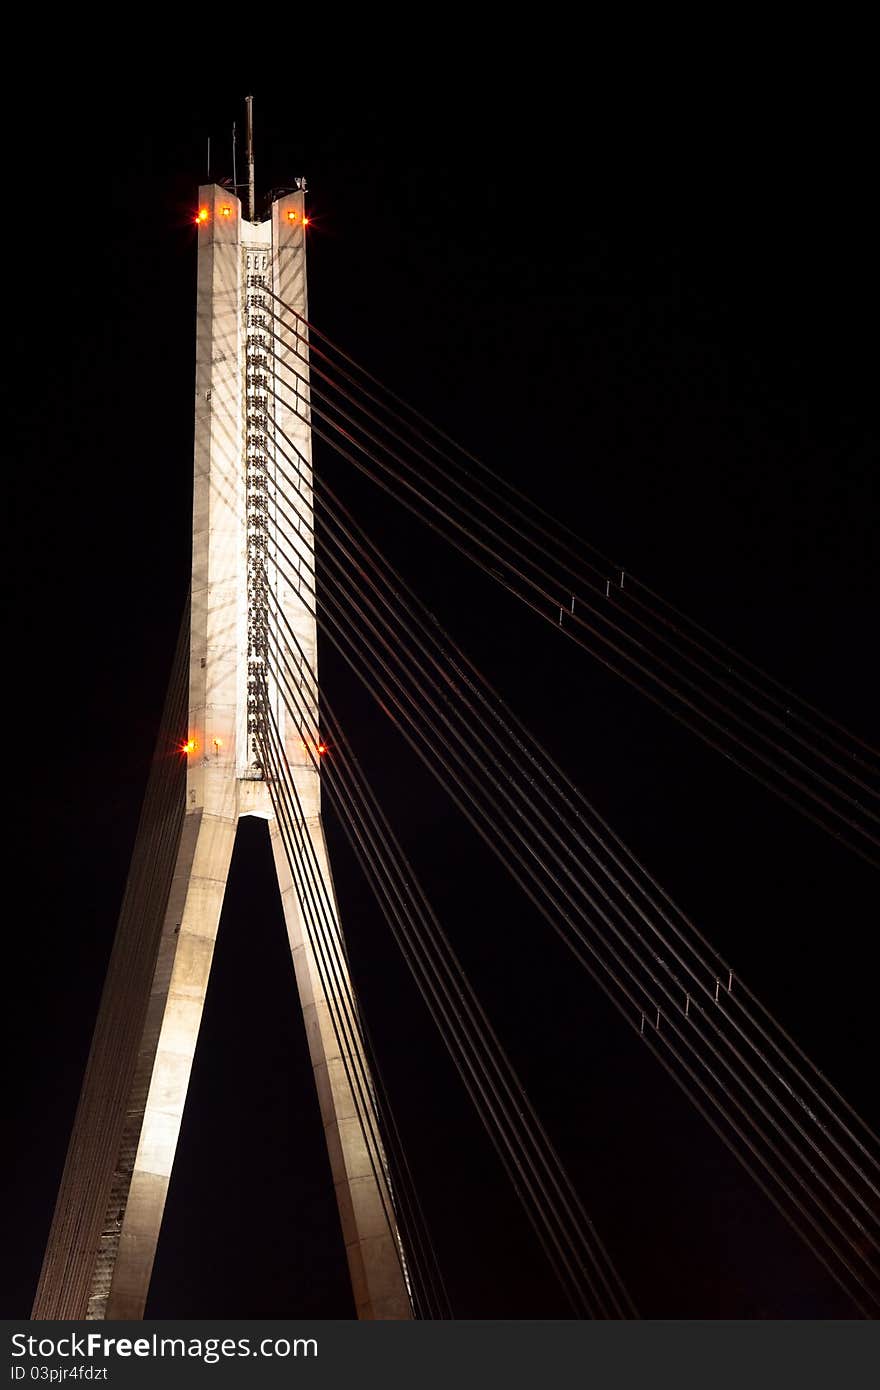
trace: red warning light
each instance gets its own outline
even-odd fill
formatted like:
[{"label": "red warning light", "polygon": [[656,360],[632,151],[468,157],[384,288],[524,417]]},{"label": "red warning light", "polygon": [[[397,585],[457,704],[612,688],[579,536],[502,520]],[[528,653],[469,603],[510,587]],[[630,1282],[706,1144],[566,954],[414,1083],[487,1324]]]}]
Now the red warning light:
[{"label": "red warning light", "polygon": [[204,207],[200,209],[195,218],[196,224],[202,224],[208,221],[209,214],[208,209]]},{"label": "red warning light", "polygon": [[309,218],[304,216],[302,220],[302,224],[304,227],[310,224],[310,220]]},{"label": "red warning light", "polygon": [[323,741],[319,741],[316,745],[316,748],[319,755],[325,755],[328,751],[328,747]]},{"label": "red warning light", "polygon": [[297,217],[297,213],[293,210],[289,210],[287,216],[288,216],[288,220],[292,222],[296,221]]},{"label": "red warning light", "polygon": [[228,205],[223,205],[220,209],[221,215],[228,218],[231,214],[231,207]]},{"label": "red warning light", "polygon": [[195,751],[196,747],[195,739],[191,738],[182,744],[180,749],[181,753],[189,755]]}]

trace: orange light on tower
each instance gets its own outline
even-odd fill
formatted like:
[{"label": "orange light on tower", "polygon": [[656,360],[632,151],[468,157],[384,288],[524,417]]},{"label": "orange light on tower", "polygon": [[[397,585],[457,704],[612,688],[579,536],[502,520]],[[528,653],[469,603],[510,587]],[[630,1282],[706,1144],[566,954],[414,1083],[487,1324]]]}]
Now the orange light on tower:
[{"label": "orange light on tower", "polygon": [[231,216],[231,205],[223,205],[220,209],[221,215],[225,217]]},{"label": "orange light on tower", "polygon": [[303,228],[309,225],[310,221],[309,217],[304,216],[302,222]]},{"label": "orange light on tower", "polygon": [[296,221],[297,217],[297,213],[293,210],[289,210],[287,214],[288,220],[292,222]]},{"label": "orange light on tower", "polygon": [[196,225],[207,223],[209,217],[209,213],[207,207],[201,207],[195,218]]},{"label": "orange light on tower", "polygon": [[316,745],[316,748],[319,755],[325,755],[328,751],[328,747],[323,741],[319,741]]},{"label": "orange light on tower", "polygon": [[186,742],[181,745],[181,753],[188,755],[193,754],[197,746],[194,738],[189,738]]}]

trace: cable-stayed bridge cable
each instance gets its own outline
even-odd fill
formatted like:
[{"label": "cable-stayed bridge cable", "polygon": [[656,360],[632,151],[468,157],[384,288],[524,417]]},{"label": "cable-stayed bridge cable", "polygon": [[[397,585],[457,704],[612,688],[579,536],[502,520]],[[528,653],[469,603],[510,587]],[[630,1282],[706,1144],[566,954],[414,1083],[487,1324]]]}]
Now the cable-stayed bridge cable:
[{"label": "cable-stayed bridge cable", "polygon": [[[363,851],[364,845],[361,835],[366,834],[369,845],[369,852],[360,855],[362,865],[376,890],[377,886],[374,869],[377,862],[383,863],[386,875],[393,887],[397,884],[397,893],[398,905],[412,906],[413,900],[411,870],[404,881],[400,876],[399,866],[393,856],[389,856],[387,843],[380,837],[376,838],[376,818],[379,813],[374,800],[372,816],[368,810],[365,817],[363,809],[365,803],[366,789],[365,784],[361,785],[360,794],[353,797],[351,791],[351,779],[348,778],[348,790],[336,795],[336,803],[342,814],[343,822],[347,829],[352,829],[352,802],[361,806],[361,813],[355,828],[357,843]],[[301,697],[296,685],[297,679],[304,667],[305,655],[300,648],[299,654],[302,659],[295,671],[280,672],[273,670],[273,675],[280,678],[286,688],[285,702],[291,715],[295,713],[290,704],[290,698],[294,699],[298,705],[298,714],[304,744],[308,747],[309,731],[308,727],[314,720],[313,707],[309,708],[310,701],[308,697]],[[608,1272],[600,1270],[603,1282],[606,1286],[606,1295],[598,1294],[595,1287],[591,1286],[591,1297],[587,1302],[587,1310],[606,1316],[622,1316],[631,1307],[622,1292],[616,1277],[612,1280],[610,1295],[613,1301],[608,1304]],[[538,1233],[553,1264],[552,1255],[543,1238],[546,1232],[541,1227],[546,1224],[546,1213],[552,1197],[544,1184],[547,1179],[542,1179],[539,1172],[536,1179],[541,1186],[540,1203],[533,1199],[533,1211],[527,1211],[531,1220],[535,1209],[540,1213],[541,1220],[537,1223]],[[519,1110],[511,1112],[509,1104],[504,1112],[506,1126],[517,1128],[517,1114],[521,1129],[522,1109],[525,1099],[519,1086],[514,1080],[513,1087],[516,1096],[511,1096],[510,1082],[501,1075],[502,1083],[508,1093],[508,1101],[514,1099]],[[577,1203],[576,1195],[569,1189],[568,1197],[563,1196],[568,1216],[560,1220],[557,1216],[558,1227],[555,1232],[551,1230],[551,1235],[559,1250],[558,1238],[560,1233],[570,1243],[570,1233],[575,1215],[571,1203]],[[495,1088],[499,1073],[486,1070],[486,1063],[484,1058],[480,1063],[484,1074],[492,1088],[492,1093],[488,1096],[485,1090],[481,1090],[481,1100],[478,1106],[478,1111],[485,1124],[487,1120],[486,1107],[492,1108],[493,1096],[496,1104],[499,1100],[498,1092]],[[413,969],[424,996],[424,978],[419,976],[418,971],[424,968],[424,958],[421,965],[415,965],[409,949],[412,945],[412,936],[407,937],[405,930],[403,939],[398,935],[393,920],[388,918],[411,969]],[[467,993],[462,993],[466,988],[466,981],[458,966],[457,984],[453,983],[451,987],[459,1008],[466,1007],[470,1013],[472,1023],[474,1018],[473,1012],[474,1002]],[[339,765],[335,763],[325,768],[330,778],[332,795]],[[559,1176],[551,1168],[547,1170],[545,1158],[545,1170],[549,1175],[550,1180],[559,1196]],[[384,893],[386,909],[391,900],[388,894],[387,882],[378,894],[381,904]],[[448,978],[444,987],[441,983],[448,1004],[450,1000],[450,986]],[[449,1038],[442,1025],[437,1019],[436,1010],[432,1008],[435,1018],[449,1046]],[[589,1244],[595,1245],[596,1239],[594,1233],[586,1246],[589,1255]],[[453,1049],[453,1055],[457,1065],[460,1063],[461,1053],[456,1053]],[[528,1177],[520,1168],[519,1175],[521,1180],[529,1181]],[[534,1177],[533,1160],[525,1157]],[[571,1266],[566,1259],[567,1271],[572,1274]],[[409,921],[411,929],[414,921],[410,915]],[[490,1128],[490,1134],[495,1142],[495,1134]],[[530,1195],[535,1199],[534,1191],[530,1188]],[[582,1262],[584,1257],[582,1252],[578,1258]],[[469,1047],[473,1050],[474,1044],[472,1039]],[[436,959],[433,965],[436,973],[437,965]],[[445,1019],[448,1025],[449,1019],[448,1012]],[[496,1083],[492,1081],[493,1073],[496,1077]],[[553,1155],[554,1161],[558,1169],[558,1162]],[[504,1134],[505,1144],[508,1140],[508,1136]],[[581,1209],[582,1221],[586,1219]],[[292,681],[287,679],[288,675],[293,677]],[[517,1189],[522,1197],[521,1187]],[[381,852],[385,842],[385,852]],[[399,916],[396,925],[400,926]],[[493,1064],[497,1069],[497,1060]],[[302,727],[303,721],[307,727]],[[481,1056],[478,1050],[476,1056]]]},{"label": "cable-stayed bridge cable", "polygon": [[[703,967],[707,969],[709,980],[714,978],[716,986],[716,1004],[718,1001],[718,972],[723,968],[725,974],[729,974],[730,985],[732,988],[733,974],[732,968],[728,967],[726,963],[722,963],[720,957],[715,953],[715,961],[707,964],[704,960],[700,962]],[[537,772],[546,775],[544,772],[545,761],[542,749],[542,758],[540,763],[537,762],[534,755],[529,745],[519,740],[513,734],[513,742],[517,743],[519,750],[527,756]],[[659,911],[662,918],[671,928],[681,941],[683,938],[680,928],[676,926],[674,922],[671,922],[668,916],[660,905]],[[332,524],[341,525],[337,520],[334,524],[334,508],[324,505],[321,510],[321,514],[322,520],[329,520]],[[632,882],[636,881],[633,877],[631,868],[627,868],[627,866],[622,864],[620,858],[612,853],[612,856],[618,867],[622,867],[629,877]],[[777,1045],[758,1024],[758,1030],[762,1037],[772,1045],[776,1049],[778,1054],[783,1057]],[[687,927],[696,935],[699,942],[702,946],[711,949],[703,938],[699,937],[687,919],[682,919]],[[511,731],[509,723],[505,723],[503,727],[505,742],[509,744],[511,739]],[[461,653],[456,651],[456,656],[452,659],[458,663],[457,669],[460,675],[461,669],[461,663],[465,661]],[[357,545],[353,538],[352,531],[343,527],[342,529],[346,537],[347,541]],[[401,582],[399,576],[393,576],[394,583],[398,586],[395,595],[398,600],[400,599],[400,588]],[[362,547],[359,547],[357,563],[359,567],[364,563],[364,552]],[[742,985],[740,985],[734,998],[735,1005],[741,1007],[741,1002],[739,996],[742,991]],[[580,796],[580,802],[591,815],[595,816],[595,814],[586,802]],[[677,910],[668,898],[668,895],[663,894],[661,889],[661,895],[665,902],[677,912]],[[630,855],[629,857],[631,864],[644,873],[644,871]],[[552,790],[556,796],[560,793],[560,788],[556,785],[551,783]],[[427,617],[428,621],[437,627],[436,621],[428,613]],[[619,840],[619,837],[613,836],[616,843],[627,853]],[[418,602],[410,592],[409,597],[410,604]],[[478,688],[471,683],[470,689],[479,695]],[[288,460],[293,463],[295,467],[299,467],[299,463],[294,459]],[[347,551],[345,555],[346,560],[351,561],[352,557]],[[605,831],[611,834],[606,824],[602,822],[603,827]],[[659,890],[659,886],[653,880],[653,887]],[[333,499],[336,503],[336,511],[339,507],[338,499]],[[531,784],[533,788],[537,785],[533,778]],[[707,993],[706,987],[703,983],[702,988],[704,993]],[[349,527],[353,526],[354,524],[349,517]],[[373,546],[373,558],[376,554],[375,549]],[[603,846],[607,851],[607,843]],[[656,901],[652,905],[657,908]],[[730,994],[730,987],[726,993]],[[449,641],[445,634],[447,644]],[[851,1133],[847,1131],[850,1137],[852,1137]],[[815,1120],[815,1115],[810,1117]],[[332,492],[328,495],[332,498]],[[788,1061],[784,1056],[783,1060]],[[563,790],[562,795],[566,795]],[[571,802],[566,803],[570,806]],[[367,563],[369,568],[369,559]],[[802,1081],[803,1077],[798,1079]],[[874,1190],[876,1196],[876,1187]],[[827,1106],[827,1102],[823,1102]]]},{"label": "cable-stayed bridge cable", "polygon": [[[640,688],[651,698],[686,723],[688,719],[684,718],[680,709],[670,708],[668,701],[671,697],[691,710],[692,717],[703,722],[694,730],[732,761],[743,767],[742,758],[718,742],[714,734],[730,739],[770,771],[772,778],[767,778],[755,768],[745,764],[745,769],[811,818],[873,862],[872,851],[866,851],[861,842],[853,843],[853,836],[864,838],[871,844],[880,843],[874,835],[854,817],[831,803],[813,787],[805,783],[776,761],[779,757],[786,758],[791,765],[797,767],[836,797],[854,808],[858,815],[863,815],[870,820],[876,819],[873,812],[866,810],[850,792],[829,782],[817,769],[806,766],[798,754],[778,743],[771,734],[760,729],[756,730],[741,717],[709,693],[695,686],[688,676],[669,667],[669,663],[644,647],[644,643],[621,631],[619,624],[608,618],[607,604],[604,613],[588,600],[585,605],[598,621],[616,633],[646,660],[633,656],[633,651],[621,646],[619,642],[610,640],[606,633],[586,621],[580,611],[564,614],[569,634],[601,660]],[[389,476],[394,475],[409,491],[409,500],[398,497],[401,501],[475,562],[548,621],[552,621],[556,611],[563,617],[562,601],[568,602],[567,594],[563,596],[558,588],[556,593],[550,593],[546,587],[547,580],[536,581],[528,572],[520,569],[502,552],[481,540],[479,532],[462,525],[460,519],[426,495],[424,491],[425,481],[420,474],[418,486],[403,478],[367,445],[340,425],[336,416],[320,406],[313,406],[310,412],[313,430],[346,459],[390,491],[394,491],[389,484],[365,467],[362,459],[353,455],[350,449],[339,445],[338,439],[332,437],[331,430],[340,435],[356,450],[367,457]],[[735,730],[727,727],[695,702],[696,697],[731,715],[734,723],[744,727],[752,742],[744,741]],[[507,578],[495,571],[480,554],[476,554],[464,544],[458,536],[449,533],[448,526],[462,534],[509,571]],[[831,825],[826,816],[818,816],[796,796],[779,786],[772,780],[774,776],[780,778],[797,793],[823,808],[832,819]],[[606,650],[599,653],[585,641],[582,633],[572,633],[572,626],[587,628],[595,640],[605,644]],[[411,500],[414,496],[434,511],[434,519],[425,516]],[[658,662],[669,678],[660,677],[646,666],[644,660]],[[289,362],[284,362],[283,369],[297,377],[305,386],[308,382]],[[774,757],[770,758],[759,748],[754,746],[754,737],[773,750]],[[695,699],[690,699],[674,686],[676,679],[693,692]],[[644,688],[644,680],[653,681],[665,694],[665,698],[658,696],[656,690]],[[541,564],[525,560],[539,576],[548,574]],[[323,430],[315,423],[314,414],[322,418],[327,428]],[[619,661],[627,662],[634,670],[620,670]],[[834,821],[849,827],[849,834],[841,832]],[[491,533],[496,543],[505,544],[496,531]],[[391,450],[394,461],[405,466],[405,462]],[[375,436],[361,428],[366,438],[376,441]],[[441,492],[456,509],[462,506]],[[437,524],[436,515],[440,514],[447,527]],[[303,402],[298,400],[294,409],[305,410]],[[818,749],[818,757],[828,763],[827,756]],[[608,650],[614,653],[616,662],[608,660]],[[517,583],[526,586],[526,594],[517,589]],[[578,604],[583,606],[583,597],[578,595]],[[313,385],[311,395],[320,394]],[[701,725],[707,723],[713,734]],[[774,719],[776,727],[781,728],[779,721]]]},{"label": "cable-stayed bridge cable", "polygon": [[[363,616],[363,614],[360,615]],[[827,1211],[826,1214],[827,1216]]]},{"label": "cable-stayed bridge cable", "polygon": [[[533,765],[535,769],[542,777],[546,777],[545,766],[545,757],[542,749],[541,752],[542,755],[540,764],[536,759],[530,745],[521,741],[516,739],[516,735],[512,733],[509,724],[505,723],[503,726],[504,742],[509,746],[511,739],[516,742],[520,752],[525,754]],[[707,973],[707,979],[718,981],[718,973],[723,969],[724,974],[728,975],[732,985],[733,973],[732,967],[730,967],[717,956],[714,952],[715,960],[707,963],[704,959],[700,963]],[[342,529],[347,541],[358,548],[357,563],[360,568],[365,562],[369,568],[370,559],[365,559],[365,554],[362,547],[354,539],[351,529],[347,529],[343,527]],[[329,520],[330,523],[340,527],[340,522],[334,520],[334,507],[328,507],[324,505],[321,511],[322,520]],[[683,940],[680,929],[669,919],[668,915],[664,914],[662,906],[659,910],[663,919],[671,928],[678,937]],[[628,874],[631,880],[634,881],[631,871],[627,869],[618,856],[614,856],[615,862],[617,866],[623,868]],[[457,649],[455,655],[452,659],[458,663],[458,669],[460,673],[461,663],[466,660]],[[393,576],[393,581],[397,586],[395,597],[400,601],[400,588],[401,582],[399,576]],[[551,783],[551,788],[554,795],[565,794],[557,785]],[[739,995],[742,990],[742,985],[740,985],[734,999],[736,1005],[740,1005]],[[581,796],[581,804],[595,817],[595,813],[589,805],[583,801]],[[662,896],[673,910],[677,911],[668,899],[668,895],[662,894]],[[344,556],[345,560],[352,562],[352,555],[346,551]],[[410,604],[418,602],[410,592],[408,596]],[[540,785],[532,778],[531,787],[540,789]],[[701,945],[711,950],[703,938],[699,938]],[[475,686],[471,685],[471,690],[479,695],[479,689]],[[433,623],[436,628],[436,620],[432,620],[429,614],[427,615],[428,621]],[[603,822],[603,827],[607,833],[611,833],[607,825]],[[629,856],[632,864],[641,869],[632,858],[632,856]],[[687,923],[686,919],[683,919],[693,932],[695,932],[691,924]],[[336,511],[339,508],[338,499],[333,499],[336,504]],[[349,527],[355,526],[353,522],[349,517]],[[613,837],[619,846],[621,843],[618,837]],[[705,983],[702,987],[704,993],[708,993]],[[450,639],[444,634],[445,638],[448,644]],[[771,1041],[765,1034],[765,1040]],[[654,887],[659,888],[654,880]],[[603,846],[607,851],[607,844]],[[327,494],[332,498],[332,493]],[[656,902],[652,905],[656,908]],[[567,804],[571,805],[570,800]]]},{"label": "cable-stayed bridge cable", "polygon": [[[619,593],[633,600],[633,584],[693,631],[689,633],[676,628],[677,633],[755,692],[773,699],[786,716],[796,719],[852,760],[880,774],[880,753],[827,714],[807,702],[655,592],[649,586],[577,534],[559,518],[550,514],[535,498],[527,496],[419,412],[341,348],[338,344],[272,291],[269,296],[297,322],[290,326],[277,309],[272,312],[276,321],[314,356],[318,356],[353,389],[377,406],[434,452],[445,465],[464,473],[470,484],[482,486],[497,505],[504,499],[515,515],[540,537],[543,553],[548,554],[554,549],[582,577],[582,566],[605,581],[612,575],[619,582]],[[675,625],[637,597],[634,602],[671,627]],[[829,726],[843,742],[816,726],[814,719]],[[368,389],[359,378],[365,379],[395,405]],[[720,649],[721,657],[702,644],[699,636]],[[357,376],[338,366],[337,356],[355,370]],[[874,762],[859,759],[858,748],[867,753]],[[753,680],[735,666],[736,661],[752,673]],[[488,481],[478,482],[473,467]],[[762,692],[759,679],[772,688]],[[534,518],[541,517],[548,525],[543,526]],[[584,560],[585,550],[594,560]],[[314,338],[326,345],[322,349]]]}]

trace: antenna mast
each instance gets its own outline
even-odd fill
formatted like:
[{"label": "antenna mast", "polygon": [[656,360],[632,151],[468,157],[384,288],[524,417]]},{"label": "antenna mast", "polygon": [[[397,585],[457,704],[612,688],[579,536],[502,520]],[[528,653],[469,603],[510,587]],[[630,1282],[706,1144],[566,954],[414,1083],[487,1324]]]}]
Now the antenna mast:
[{"label": "antenna mast", "polygon": [[253,223],[255,219],[255,189],[253,143],[253,112],[252,108],[253,98],[249,94],[246,98],[247,155],[248,175],[248,220]]}]

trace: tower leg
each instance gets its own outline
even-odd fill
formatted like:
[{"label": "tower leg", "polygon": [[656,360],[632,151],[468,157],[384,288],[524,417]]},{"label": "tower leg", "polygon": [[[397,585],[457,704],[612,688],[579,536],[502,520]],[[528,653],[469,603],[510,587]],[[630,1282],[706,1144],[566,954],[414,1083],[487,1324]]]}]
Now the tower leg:
[{"label": "tower leg", "polygon": [[109,1319],[139,1319],[143,1316],[206,993],[235,835],[236,819],[196,812],[187,816],[150,1000],[142,1052],[153,1052],[139,1137],[104,1316]]},{"label": "tower leg", "polygon": [[[271,842],[335,1188],[358,1318],[404,1320],[412,1317],[388,1183],[386,1160],[381,1147],[370,1078],[350,1000],[350,983],[343,952],[332,974],[312,946],[279,825],[274,818],[270,823]],[[334,929],[340,934],[322,824],[319,816],[308,818],[306,824],[330,901],[334,904]],[[368,1121],[366,1138],[358,1117],[358,1108]]]},{"label": "tower leg", "polygon": [[190,612],[186,604],[117,928],[33,1308],[33,1319],[103,1319],[155,1055],[162,1007],[159,982],[169,976],[176,940],[172,927],[180,920],[182,872],[185,880],[196,821],[185,816],[186,771],[179,747],[186,730],[189,656]]}]

